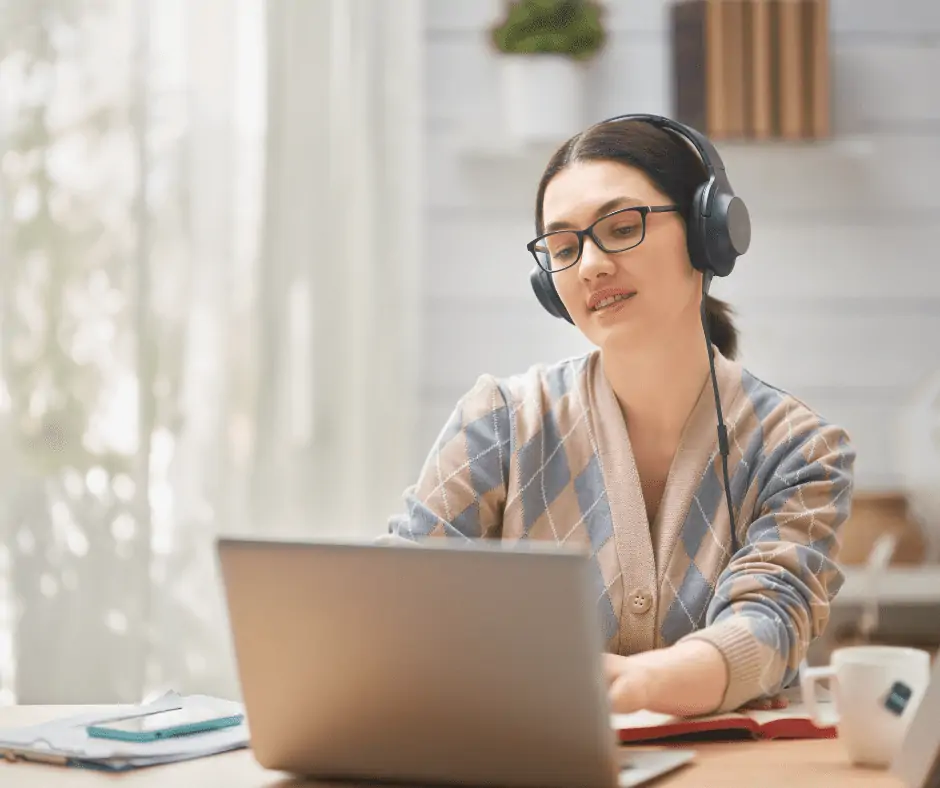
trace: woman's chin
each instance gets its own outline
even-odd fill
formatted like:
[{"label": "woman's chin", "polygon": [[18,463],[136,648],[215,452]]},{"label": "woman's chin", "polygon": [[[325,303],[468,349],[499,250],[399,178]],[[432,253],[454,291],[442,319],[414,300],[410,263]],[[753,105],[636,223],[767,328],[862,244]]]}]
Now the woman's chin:
[{"label": "woman's chin", "polygon": [[620,353],[634,349],[643,344],[648,336],[648,332],[641,330],[642,326],[638,325],[636,321],[626,320],[603,326],[594,325],[590,326],[583,333],[593,344],[604,350]]}]

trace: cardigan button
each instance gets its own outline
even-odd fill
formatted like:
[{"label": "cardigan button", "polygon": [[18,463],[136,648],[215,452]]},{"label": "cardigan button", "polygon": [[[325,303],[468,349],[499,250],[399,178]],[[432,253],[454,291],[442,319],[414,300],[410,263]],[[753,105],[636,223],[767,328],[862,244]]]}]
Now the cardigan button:
[{"label": "cardigan button", "polygon": [[649,611],[652,605],[652,596],[649,591],[642,589],[635,589],[629,596],[628,602],[631,612],[637,615],[642,615]]}]

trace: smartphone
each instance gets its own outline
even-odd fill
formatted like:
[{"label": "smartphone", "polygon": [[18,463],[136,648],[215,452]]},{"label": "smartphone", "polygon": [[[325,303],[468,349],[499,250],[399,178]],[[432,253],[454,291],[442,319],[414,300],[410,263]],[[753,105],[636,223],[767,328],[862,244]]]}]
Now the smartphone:
[{"label": "smartphone", "polygon": [[102,722],[87,726],[86,731],[92,737],[138,742],[152,741],[163,738],[180,736],[215,730],[240,724],[245,716],[240,713],[232,715],[222,715],[217,711],[206,706],[194,705],[187,705],[159,711],[135,715]]}]

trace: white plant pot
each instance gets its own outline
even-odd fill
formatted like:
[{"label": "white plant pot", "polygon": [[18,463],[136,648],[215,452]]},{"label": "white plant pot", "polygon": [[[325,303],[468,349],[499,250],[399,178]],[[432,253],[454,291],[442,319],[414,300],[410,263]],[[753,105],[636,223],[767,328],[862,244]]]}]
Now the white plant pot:
[{"label": "white plant pot", "polygon": [[585,65],[567,56],[550,54],[528,55],[501,55],[502,103],[507,132],[514,139],[521,142],[561,142],[583,129],[584,119]]}]

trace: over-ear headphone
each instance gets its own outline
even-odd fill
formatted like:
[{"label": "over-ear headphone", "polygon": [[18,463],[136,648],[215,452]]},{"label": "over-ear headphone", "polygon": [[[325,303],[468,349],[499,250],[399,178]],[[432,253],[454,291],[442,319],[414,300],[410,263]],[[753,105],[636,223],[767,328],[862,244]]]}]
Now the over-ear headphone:
[{"label": "over-ear headphone", "polygon": [[[751,231],[749,212],[743,200],[734,194],[722,160],[712,143],[702,134],[693,128],[672,119],[652,114],[628,114],[607,119],[598,125],[625,120],[637,120],[673,132],[692,144],[698,153],[707,171],[707,179],[697,190],[686,218],[688,251],[693,267],[705,273],[721,277],[729,275],[733,270],[737,257],[744,254],[750,245]],[[530,282],[539,302],[552,316],[573,322],[556,289],[552,275],[536,265],[530,273]]]}]

